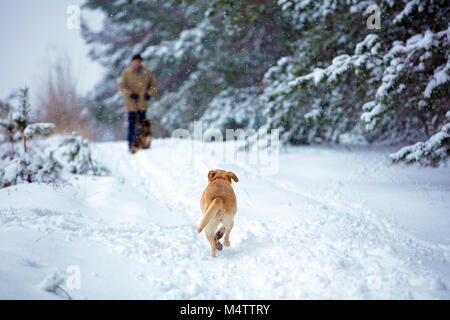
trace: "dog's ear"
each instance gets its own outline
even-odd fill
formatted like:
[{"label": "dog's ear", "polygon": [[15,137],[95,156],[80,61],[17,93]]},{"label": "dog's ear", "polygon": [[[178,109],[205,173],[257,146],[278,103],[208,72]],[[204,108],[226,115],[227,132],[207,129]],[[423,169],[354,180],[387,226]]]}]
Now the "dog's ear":
[{"label": "dog's ear", "polygon": [[234,174],[236,173],[234,173],[230,171],[229,173],[228,171],[228,176],[230,180],[230,183],[232,178],[235,182],[236,182],[240,181],[239,180],[237,176]]},{"label": "dog's ear", "polygon": [[208,181],[211,181],[214,177],[216,174],[216,170],[211,170],[210,172],[209,170],[208,177]]}]

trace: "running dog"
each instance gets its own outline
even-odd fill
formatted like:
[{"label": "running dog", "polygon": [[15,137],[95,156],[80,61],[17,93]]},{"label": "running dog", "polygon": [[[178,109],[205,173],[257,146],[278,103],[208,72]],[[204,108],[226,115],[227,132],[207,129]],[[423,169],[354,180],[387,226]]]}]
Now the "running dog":
[{"label": "running dog", "polygon": [[[236,197],[231,184],[232,180],[239,182],[238,178],[233,172],[217,169],[211,170],[208,174],[208,184],[202,195],[200,203],[201,209],[204,215],[198,228],[198,234],[205,228],[205,235],[211,246],[211,256],[216,257],[216,250],[222,251],[223,247],[219,240],[224,236],[224,246],[230,246],[229,236],[233,226],[233,220],[237,210]],[[216,233],[216,229],[221,223],[222,225]]]}]

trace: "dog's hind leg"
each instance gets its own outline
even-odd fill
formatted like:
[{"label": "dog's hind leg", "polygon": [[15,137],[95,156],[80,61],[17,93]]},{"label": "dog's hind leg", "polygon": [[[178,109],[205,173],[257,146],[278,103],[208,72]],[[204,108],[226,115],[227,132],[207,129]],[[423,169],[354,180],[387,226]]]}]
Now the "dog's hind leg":
[{"label": "dog's hind leg", "polygon": [[221,251],[223,248],[223,246],[219,240],[222,238],[225,232],[225,228],[223,225],[216,233],[214,239],[215,245],[217,250]]},{"label": "dog's hind leg", "polygon": [[233,227],[233,225],[234,223],[233,220],[224,222],[225,225],[226,223],[225,229],[226,229],[224,241],[224,245],[227,247],[231,246],[230,245],[230,243],[229,239],[230,233]]},{"label": "dog's hind leg", "polygon": [[216,240],[215,242],[215,246],[217,250],[221,251],[223,248],[223,246],[219,240]]},{"label": "dog's hind leg", "polygon": [[212,220],[206,225],[205,232],[207,238],[210,243],[211,247],[211,256],[214,257],[216,256],[216,250],[217,250],[221,251],[223,247],[221,243],[217,240],[215,235],[214,233],[217,227],[218,223],[215,219],[213,220]]},{"label": "dog's hind leg", "polygon": [[215,240],[211,237],[210,236],[206,231],[205,234],[205,235],[207,239],[210,244],[211,248],[211,255],[212,257],[216,257],[216,247],[214,241]]},{"label": "dog's hind leg", "polygon": [[226,230],[225,226],[223,226],[216,232],[215,239],[216,240],[220,240],[223,236],[225,234],[225,230]]}]

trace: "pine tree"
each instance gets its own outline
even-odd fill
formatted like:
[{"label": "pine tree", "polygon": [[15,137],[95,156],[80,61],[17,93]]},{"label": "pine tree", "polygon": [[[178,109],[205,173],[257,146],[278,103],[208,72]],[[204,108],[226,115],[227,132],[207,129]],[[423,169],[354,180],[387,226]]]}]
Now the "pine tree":
[{"label": "pine tree", "polygon": [[131,54],[140,52],[144,58],[144,63],[154,71],[159,83],[160,99],[152,100],[150,111],[152,117],[167,130],[188,126],[191,121],[200,119],[208,107],[209,103],[217,96],[223,96],[222,91],[230,95],[236,89],[236,96],[242,96],[240,89],[260,85],[265,71],[283,55],[289,54],[289,49],[284,45],[290,35],[288,24],[282,19],[279,7],[272,1],[247,0],[229,1],[224,0],[168,1],[148,1],[108,2],[96,0],[88,0],[84,8],[102,10],[106,15],[104,28],[99,32],[93,32],[87,25],[83,25],[83,36],[92,49],[91,56],[105,66],[107,73],[104,79],[94,91],[92,109],[97,120],[111,124],[121,120],[124,109],[122,97],[117,90],[117,80],[124,68],[128,66]]},{"label": "pine tree", "polygon": [[31,115],[29,99],[29,87],[24,87],[19,90],[19,104],[17,110],[13,113],[11,118],[14,124],[12,130],[21,134],[21,138],[24,144],[24,152],[27,152],[27,139],[30,139],[34,136],[39,135],[46,136],[50,134],[55,127],[53,123],[39,123],[31,124]]},{"label": "pine tree", "polygon": [[24,134],[25,129],[28,125],[30,121],[30,111],[29,94],[29,90],[28,86],[23,88],[19,89],[19,104],[17,110],[13,115],[13,120],[15,123],[15,130],[21,133],[24,145],[24,151],[27,152],[26,143],[26,137]]},{"label": "pine tree", "polygon": [[[110,124],[120,121],[123,108],[121,95],[117,90],[117,79],[134,53],[142,53],[145,63],[153,70],[160,81],[160,97],[152,102],[150,115],[167,130],[189,126],[192,120],[201,119],[220,128],[263,124],[267,128],[281,128],[283,142],[302,143],[339,142],[345,134],[370,142],[383,142],[414,145],[417,141],[436,141],[435,135],[446,130],[446,114],[450,109],[449,78],[450,58],[448,6],[446,1],[388,0],[373,1],[339,0],[335,1],[255,0],[117,1],[87,0],[85,8],[102,10],[106,15],[104,28],[98,33],[83,25],[83,36],[92,49],[90,55],[106,67],[108,74],[95,90],[91,109],[97,120]],[[381,13],[381,29],[367,28],[368,7],[377,4]],[[440,154],[432,162],[445,160],[445,140],[426,149]]]},{"label": "pine tree", "polygon": [[3,128],[4,134],[2,138],[2,142],[5,141],[12,143],[15,139],[15,127],[16,125],[12,118],[12,114],[11,112],[12,108],[10,104],[7,102],[0,101],[0,127]]},{"label": "pine tree", "polygon": [[56,182],[60,180],[60,173],[62,169],[62,165],[53,156],[52,151],[45,155],[45,152],[28,150],[27,141],[37,135],[46,136],[50,134],[55,126],[50,123],[32,123],[29,99],[29,88],[23,88],[19,90],[19,103],[16,109],[9,105],[3,106],[2,111],[5,117],[0,122],[0,124],[8,137],[8,141],[13,145],[17,142],[23,140],[23,152],[12,150],[0,155],[0,160],[2,163],[0,169],[0,188],[26,182],[30,183],[35,182]]},{"label": "pine tree", "polygon": [[285,141],[300,143],[316,142],[324,139],[338,141],[341,133],[352,132],[364,136],[368,142],[385,141],[403,143],[431,137],[438,132],[445,132],[445,114],[450,109],[448,88],[450,57],[448,10],[445,1],[378,1],[383,18],[380,31],[366,28],[367,8],[370,2],[345,1],[317,1],[313,2],[301,1],[278,0],[285,17],[291,21],[301,35],[302,41],[297,46],[294,55],[282,58],[265,76],[268,86],[262,96],[267,105],[268,126],[283,128]]}]

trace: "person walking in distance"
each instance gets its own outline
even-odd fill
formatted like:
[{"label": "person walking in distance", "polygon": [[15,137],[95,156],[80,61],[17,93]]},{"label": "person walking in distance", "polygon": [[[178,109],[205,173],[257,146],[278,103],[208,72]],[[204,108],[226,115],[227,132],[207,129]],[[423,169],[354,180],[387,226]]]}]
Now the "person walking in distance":
[{"label": "person walking in distance", "polygon": [[136,123],[138,120],[141,124],[146,118],[146,112],[149,107],[149,102],[151,98],[156,96],[157,92],[157,82],[151,70],[142,65],[142,57],[138,54],[132,56],[131,65],[122,72],[121,79],[119,85],[119,89],[125,97],[125,107],[128,114],[128,144],[130,153],[134,153],[138,150],[134,145],[136,137]]}]

